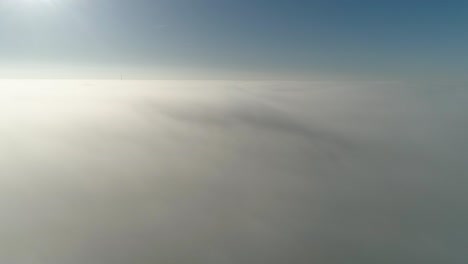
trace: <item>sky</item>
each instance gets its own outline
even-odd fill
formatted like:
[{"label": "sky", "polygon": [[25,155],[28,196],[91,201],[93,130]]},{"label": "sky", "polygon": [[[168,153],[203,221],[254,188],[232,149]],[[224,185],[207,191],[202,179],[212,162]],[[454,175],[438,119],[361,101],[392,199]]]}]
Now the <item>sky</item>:
[{"label": "sky", "polygon": [[37,78],[61,77],[120,78],[121,73],[130,78],[282,78],[286,79],[354,77],[392,79],[410,78],[417,79],[464,79],[463,71],[468,65],[468,3],[464,1],[413,1],[288,0],[59,0],[1,0],[0,5],[0,77]]}]

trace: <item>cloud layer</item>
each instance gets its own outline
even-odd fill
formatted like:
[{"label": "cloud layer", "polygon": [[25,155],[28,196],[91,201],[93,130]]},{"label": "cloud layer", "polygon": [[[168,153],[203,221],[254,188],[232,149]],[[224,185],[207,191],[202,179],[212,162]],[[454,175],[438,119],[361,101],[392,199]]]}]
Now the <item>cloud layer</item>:
[{"label": "cloud layer", "polygon": [[468,217],[465,209],[468,168],[464,162],[468,154],[466,112],[467,92],[457,87],[417,87],[386,83],[349,84],[276,82],[194,82],[26,81],[3,81],[1,85],[0,192],[0,261],[6,263],[283,263],[465,263],[468,231],[465,227]]}]

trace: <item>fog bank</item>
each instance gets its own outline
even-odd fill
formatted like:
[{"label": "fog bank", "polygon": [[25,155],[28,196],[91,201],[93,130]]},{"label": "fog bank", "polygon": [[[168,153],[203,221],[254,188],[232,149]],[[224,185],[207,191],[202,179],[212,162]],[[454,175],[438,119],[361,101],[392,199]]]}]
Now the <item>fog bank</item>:
[{"label": "fog bank", "polygon": [[115,263],[308,263],[324,264],[353,263],[467,263],[467,239],[468,165],[468,92],[465,86],[434,87],[387,83],[242,82],[208,81],[11,81],[0,81],[0,262],[9,264],[42,263],[52,264]]}]

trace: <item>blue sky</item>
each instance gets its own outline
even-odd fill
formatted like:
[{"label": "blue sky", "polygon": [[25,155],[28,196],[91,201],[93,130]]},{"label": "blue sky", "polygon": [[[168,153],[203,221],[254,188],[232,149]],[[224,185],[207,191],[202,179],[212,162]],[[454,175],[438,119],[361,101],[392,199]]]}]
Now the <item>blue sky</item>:
[{"label": "blue sky", "polygon": [[210,76],[242,76],[247,73],[252,76],[293,78],[315,76],[357,76],[387,78],[462,78],[468,63],[468,1],[420,1],[322,0],[310,1],[289,0],[48,0],[3,0],[0,4],[0,67],[5,75],[11,73],[27,76],[47,71],[49,75],[66,76],[78,73],[112,75],[122,71],[156,78],[171,73],[180,76],[187,74]]}]

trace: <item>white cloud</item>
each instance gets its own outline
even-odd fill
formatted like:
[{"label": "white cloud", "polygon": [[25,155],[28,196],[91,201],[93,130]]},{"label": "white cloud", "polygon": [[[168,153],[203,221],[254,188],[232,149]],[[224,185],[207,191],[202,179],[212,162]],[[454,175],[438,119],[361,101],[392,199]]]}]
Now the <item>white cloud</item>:
[{"label": "white cloud", "polygon": [[464,227],[468,216],[465,212],[467,168],[463,160],[468,152],[465,102],[468,95],[463,89],[444,90],[398,86],[391,84],[344,84],[235,82],[47,81],[3,81],[1,85],[0,200],[2,211],[0,221],[0,261],[6,263],[281,263],[289,262],[298,263],[450,263],[463,262],[467,231]]}]

